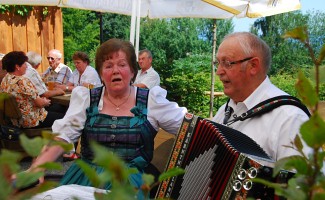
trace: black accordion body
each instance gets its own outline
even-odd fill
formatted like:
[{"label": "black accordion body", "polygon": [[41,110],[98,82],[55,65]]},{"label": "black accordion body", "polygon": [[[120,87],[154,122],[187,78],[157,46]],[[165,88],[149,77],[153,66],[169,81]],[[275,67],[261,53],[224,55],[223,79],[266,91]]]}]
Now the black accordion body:
[{"label": "black accordion body", "polygon": [[253,183],[251,180],[257,177],[276,182],[286,182],[293,174],[283,170],[276,178],[272,178],[272,170],[273,162],[270,158],[258,144],[249,137],[238,131],[222,125],[196,116],[188,113],[185,117],[176,139],[172,152],[166,167],[166,170],[176,167],[185,168],[185,174],[181,176],[173,177],[161,183],[158,189],[156,197],[161,198],[182,199],[186,200],[191,199],[244,199],[251,197],[257,199],[279,199],[274,194],[274,190],[261,184]]}]

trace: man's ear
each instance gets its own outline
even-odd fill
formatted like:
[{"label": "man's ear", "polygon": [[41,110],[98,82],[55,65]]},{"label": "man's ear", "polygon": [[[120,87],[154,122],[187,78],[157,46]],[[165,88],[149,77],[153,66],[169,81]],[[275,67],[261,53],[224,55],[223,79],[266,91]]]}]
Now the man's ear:
[{"label": "man's ear", "polygon": [[261,60],[257,57],[253,57],[250,61],[249,59],[249,63],[250,67],[249,66],[250,72],[253,76],[254,75],[258,74],[261,70],[264,70],[262,69]]}]

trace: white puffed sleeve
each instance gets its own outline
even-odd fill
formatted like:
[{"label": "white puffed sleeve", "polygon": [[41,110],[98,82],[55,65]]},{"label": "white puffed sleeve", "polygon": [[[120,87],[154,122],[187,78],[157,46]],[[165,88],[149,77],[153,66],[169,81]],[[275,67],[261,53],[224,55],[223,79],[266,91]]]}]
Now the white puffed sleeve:
[{"label": "white puffed sleeve", "polygon": [[73,143],[77,142],[79,138],[84,127],[84,125],[86,121],[86,110],[90,105],[90,96],[89,91],[86,87],[78,86],[78,87],[74,88],[71,95],[70,104],[68,109],[64,117],[64,118],[57,120],[53,123],[52,128],[53,133],[55,133],[59,134],[58,138],[59,137],[65,140],[70,143]]},{"label": "white puffed sleeve", "polygon": [[185,114],[187,113],[187,109],[184,107],[179,107],[177,103],[173,102],[170,101],[166,99],[167,91],[162,88],[158,86],[156,86],[149,90],[148,107],[148,120],[155,129],[158,131],[159,127],[170,133],[175,134],[177,133],[179,128],[180,128],[182,122]]}]

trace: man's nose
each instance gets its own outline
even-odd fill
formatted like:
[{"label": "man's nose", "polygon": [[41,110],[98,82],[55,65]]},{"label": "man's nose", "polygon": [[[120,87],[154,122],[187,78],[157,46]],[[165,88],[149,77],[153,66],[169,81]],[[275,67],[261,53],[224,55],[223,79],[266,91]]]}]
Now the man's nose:
[{"label": "man's nose", "polygon": [[216,65],[216,75],[220,75],[225,73],[225,72],[224,68],[219,65]]}]

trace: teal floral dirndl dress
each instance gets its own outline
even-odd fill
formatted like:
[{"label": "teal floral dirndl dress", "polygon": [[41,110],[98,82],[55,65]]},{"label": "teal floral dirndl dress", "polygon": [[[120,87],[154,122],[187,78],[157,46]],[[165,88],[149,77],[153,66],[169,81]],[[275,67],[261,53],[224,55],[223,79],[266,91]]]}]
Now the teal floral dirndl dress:
[{"label": "teal floral dirndl dress", "polygon": [[[87,114],[87,118],[85,126],[81,136],[81,159],[82,159],[91,165],[90,166],[96,170],[98,175],[105,170],[92,162],[93,158],[93,153],[90,148],[90,141],[93,140],[107,147],[125,161],[129,167],[136,167],[139,171],[139,173],[130,175],[129,180],[131,184],[138,188],[142,185],[142,174],[144,169],[150,162],[152,160],[154,147],[154,138],[157,132],[151,125],[147,119],[147,105],[149,90],[140,88],[137,89],[136,102],[136,106],[131,109],[131,111],[134,115],[134,117],[117,117],[99,113],[98,106],[101,96],[103,87],[101,87],[90,90],[90,107],[86,109]],[[82,170],[74,162],[62,179],[61,182],[62,185],[75,184],[86,186],[92,186],[90,181],[84,174]],[[111,189],[111,184],[109,182],[103,189]]]}]

